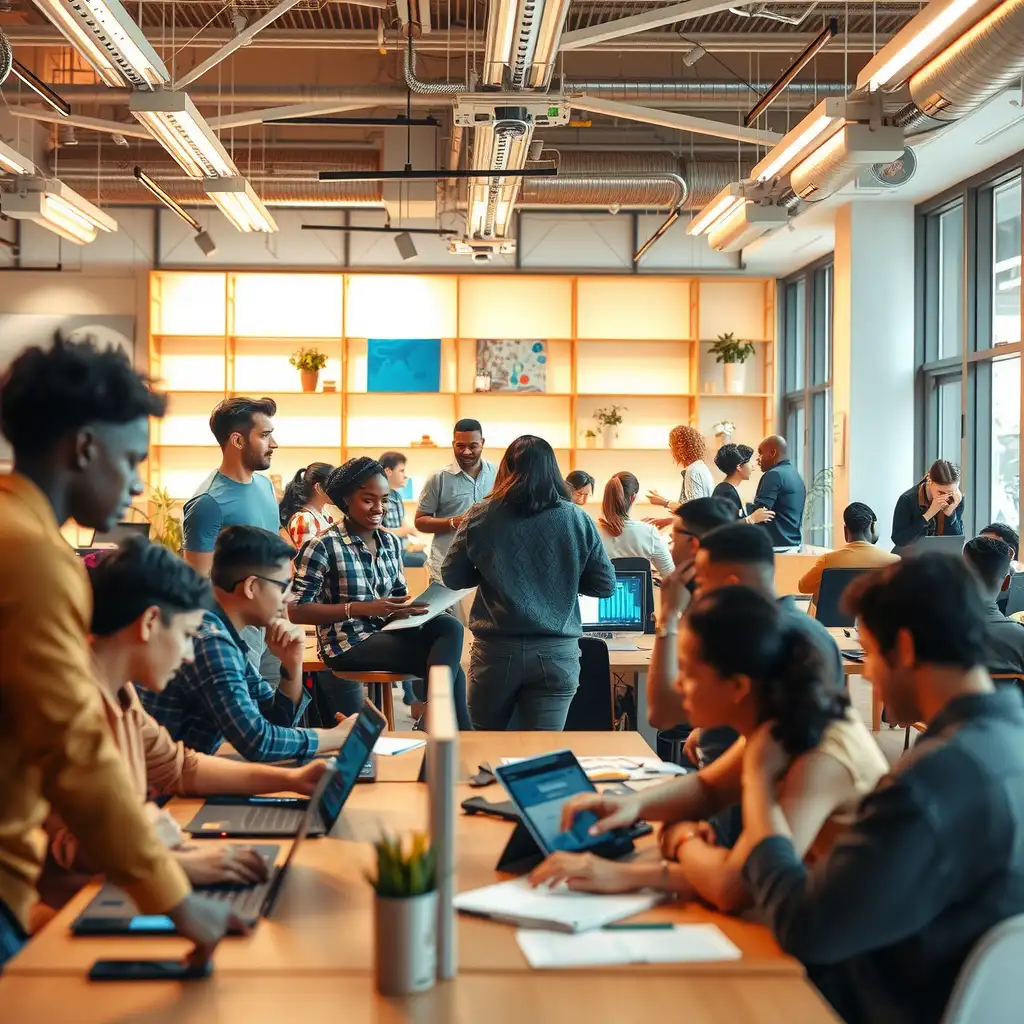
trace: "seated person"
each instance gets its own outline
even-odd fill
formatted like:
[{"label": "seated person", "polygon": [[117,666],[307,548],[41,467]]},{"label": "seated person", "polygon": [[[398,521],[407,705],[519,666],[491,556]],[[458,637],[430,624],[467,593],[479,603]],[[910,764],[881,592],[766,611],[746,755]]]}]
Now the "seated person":
[{"label": "seated person", "polygon": [[985,603],[962,558],[928,553],[875,571],[855,581],[846,597],[848,609],[856,615],[865,652],[865,674],[899,723],[927,722],[927,734],[861,802],[855,818],[822,861],[806,867],[779,799],[776,776],[788,759],[766,726],[748,739],[743,768],[743,818],[750,853],[742,874],[782,948],[803,962],[813,980],[848,1024],[891,1022],[939,1023],[966,956],[991,927],[1024,911],[1024,700],[1014,688],[995,689],[985,670]]},{"label": "seated person", "polygon": [[[201,753],[214,754],[226,740],[247,761],[273,762],[294,759],[304,764],[318,754],[339,749],[352,724],[343,722],[330,729],[307,729],[298,726],[310,698],[303,690],[302,671],[305,635],[284,618],[291,582],[293,547],[278,535],[256,527],[236,525],[225,528],[216,539],[212,562],[213,607],[205,612],[194,639],[194,660],[187,661],[160,693],[143,692],[139,695],[146,710],[169,732],[172,738]],[[245,626],[266,627],[267,646],[281,662],[281,684],[275,692],[248,660],[248,648],[240,633]]]},{"label": "seated person", "polygon": [[[93,592],[93,612],[90,641],[95,679],[110,732],[126,764],[140,806],[148,796],[234,794],[248,795],[288,791],[311,795],[326,764],[318,760],[302,768],[286,768],[240,762],[199,753],[178,742],[142,708],[135,686],[159,693],[192,652],[193,637],[213,599],[208,582],[166,548],[141,538],[131,538],[102,560],[90,573]],[[178,861],[193,885],[255,883],[265,876],[264,861],[248,847],[211,842],[185,847],[173,818],[152,806],[159,832],[175,846]],[[50,845],[48,862],[39,884],[42,900],[57,909],[94,874],[70,829],[53,813],[46,824]]]},{"label": "seated person", "polygon": [[854,502],[847,506],[843,513],[845,546],[828,552],[820,557],[810,569],[799,580],[798,587],[799,593],[812,595],[812,606],[816,607],[822,574],[825,569],[840,568],[874,568],[894,562],[899,556],[879,549],[876,545],[879,538],[876,515],[870,507],[860,502]]},{"label": "seated person", "polygon": [[[296,560],[295,590],[296,602],[291,609],[292,621],[316,626],[320,657],[333,670],[402,672],[426,681],[433,665],[446,665],[452,673],[456,711],[460,729],[472,729],[466,699],[466,678],[461,666],[465,628],[452,615],[440,614],[416,628],[381,632],[386,622],[425,613],[426,607],[411,603],[403,571],[400,540],[381,528],[390,487],[382,465],[375,460],[362,456],[348,461],[331,475],[326,488],[332,503],[342,511],[343,519],[301,549]],[[351,704],[362,703],[362,684],[352,682]]]},{"label": "seated person", "polygon": [[627,471],[617,473],[610,478],[605,487],[602,504],[601,516],[598,522],[598,532],[605,551],[610,559],[631,557],[649,560],[651,568],[663,576],[669,574],[674,567],[667,545],[653,525],[631,518],[630,514],[639,490],[639,484],[635,475]]},{"label": "seated person", "polygon": [[406,522],[405,504],[400,492],[405,486],[408,480],[406,456],[401,452],[389,451],[381,455],[379,461],[384,469],[390,487],[383,523],[381,529],[401,539],[403,567],[423,567],[426,562],[425,541],[419,538],[413,527]]},{"label": "seated person", "polygon": [[991,675],[1015,675],[1024,677],[1024,625],[1006,617],[997,607],[997,598],[1009,574],[1013,551],[1004,541],[987,536],[980,536],[967,542],[963,550],[963,557],[980,582],[985,608],[986,627],[985,632],[985,667]]},{"label": "seated person", "polygon": [[[1019,560],[1020,542],[1019,533],[1006,523],[997,522],[988,525],[980,531],[979,536],[992,538],[1004,541],[1012,549],[1012,556],[1010,566],[1011,575],[1024,571]],[[1008,575],[1001,592],[997,597],[996,602],[1000,611],[1006,614],[1008,606],[1010,579]]]},{"label": "seated person", "polygon": [[534,884],[564,880],[574,889],[614,893],[651,887],[705,900],[720,910],[736,913],[751,902],[740,872],[752,847],[744,830],[731,850],[718,845],[706,825],[694,823],[740,802],[744,743],[762,722],[773,721],[773,733],[784,752],[775,782],[777,798],[799,856],[813,862],[823,856],[861,796],[872,789],[887,770],[888,764],[861,720],[850,710],[848,697],[830,674],[820,649],[792,625],[792,618],[768,594],[743,586],[726,586],[697,598],[683,623],[679,641],[681,670],[677,683],[684,715],[697,726],[731,726],[741,737],[721,758],[697,772],[625,797],[593,793],[573,797],[563,808],[562,828],[569,828],[576,813],[589,809],[601,819],[592,828],[600,833],[641,820],[666,822],[661,834],[662,860],[611,861],[589,853],[559,852],[549,857],[530,876]]},{"label": "seated person", "polygon": [[329,502],[323,486],[334,467],[327,463],[315,462],[305,467],[301,467],[286,487],[279,505],[281,527],[298,550],[307,540],[332,525],[334,521],[327,508]]}]

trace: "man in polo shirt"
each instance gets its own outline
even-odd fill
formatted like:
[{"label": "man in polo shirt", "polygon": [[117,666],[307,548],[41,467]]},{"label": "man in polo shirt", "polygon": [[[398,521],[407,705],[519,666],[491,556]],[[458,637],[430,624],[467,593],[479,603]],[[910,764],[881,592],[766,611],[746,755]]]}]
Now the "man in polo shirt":
[{"label": "man in polo shirt", "polygon": [[481,424],[474,419],[463,419],[455,424],[453,439],[455,462],[433,474],[427,481],[421,493],[415,518],[415,530],[433,536],[427,564],[431,581],[441,583],[440,569],[455,534],[470,507],[491,493],[496,474],[496,466],[483,460],[484,439]]},{"label": "man in polo shirt", "polygon": [[788,457],[788,445],[786,439],[777,434],[763,440],[758,448],[758,461],[763,473],[756,490],[753,506],[775,512],[774,517],[756,525],[770,536],[774,551],[782,553],[797,551],[802,543],[802,520],[807,490],[801,477]]},{"label": "man in polo shirt", "polygon": [[986,629],[985,644],[986,648],[985,667],[991,675],[1013,675],[1024,676],[1024,624],[1008,618],[999,610],[997,600],[1004,583],[1009,576],[1013,550],[1002,540],[982,535],[967,542],[963,550],[963,557],[980,581],[985,605]]},{"label": "man in polo shirt", "polygon": [[860,804],[853,820],[826,857],[809,868],[798,857],[778,801],[777,778],[789,760],[772,737],[768,722],[746,744],[742,782],[744,830],[751,849],[742,873],[782,948],[805,964],[811,977],[848,1024],[939,1022],[967,955],[993,926],[1024,911],[1024,700],[1014,688],[995,689],[985,669],[985,602],[964,560],[950,555],[927,554],[861,575],[847,591],[848,609],[856,614],[865,654],[865,673],[898,723],[927,722],[927,733]]}]

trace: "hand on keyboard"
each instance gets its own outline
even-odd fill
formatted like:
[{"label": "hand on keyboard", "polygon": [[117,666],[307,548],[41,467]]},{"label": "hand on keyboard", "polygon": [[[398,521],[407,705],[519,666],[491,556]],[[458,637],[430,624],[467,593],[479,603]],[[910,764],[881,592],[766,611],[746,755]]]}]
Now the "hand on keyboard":
[{"label": "hand on keyboard", "polygon": [[181,848],[175,852],[179,862],[193,886],[203,886],[219,884],[253,885],[265,880],[268,872],[267,866],[262,857],[250,847],[236,844],[205,843],[198,846]]}]

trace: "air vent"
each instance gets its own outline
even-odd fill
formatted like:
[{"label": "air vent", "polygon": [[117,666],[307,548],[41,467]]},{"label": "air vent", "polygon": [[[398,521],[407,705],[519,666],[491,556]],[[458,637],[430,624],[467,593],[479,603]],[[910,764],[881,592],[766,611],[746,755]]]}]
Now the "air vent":
[{"label": "air vent", "polygon": [[917,168],[917,157],[912,148],[906,147],[901,157],[894,161],[883,164],[875,164],[866,170],[861,177],[860,183],[865,186],[874,186],[890,189],[896,188],[904,184],[914,176]]}]

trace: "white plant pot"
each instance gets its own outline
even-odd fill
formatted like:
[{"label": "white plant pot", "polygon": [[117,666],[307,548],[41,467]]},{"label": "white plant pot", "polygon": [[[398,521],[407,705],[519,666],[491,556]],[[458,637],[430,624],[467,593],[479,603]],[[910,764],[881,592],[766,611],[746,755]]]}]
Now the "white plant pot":
[{"label": "white plant pot", "polygon": [[740,394],[744,393],[745,378],[744,368],[744,364],[740,363],[723,363],[724,385],[724,389],[727,394]]},{"label": "white plant pot", "polygon": [[404,996],[421,992],[431,988],[435,984],[437,967],[436,939],[437,927],[437,891],[402,899],[374,898],[375,929],[375,968],[376,986],[379,993],[386,996]]},{"label": "white plant pot", "polygon": [[616,426],[602,426],[600,435],[603,447],[607,449],[614,448],[619,433]]}]

